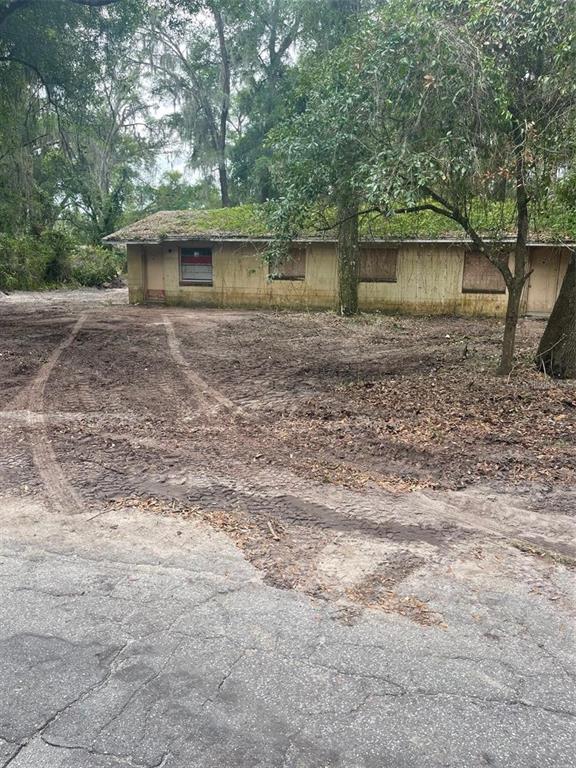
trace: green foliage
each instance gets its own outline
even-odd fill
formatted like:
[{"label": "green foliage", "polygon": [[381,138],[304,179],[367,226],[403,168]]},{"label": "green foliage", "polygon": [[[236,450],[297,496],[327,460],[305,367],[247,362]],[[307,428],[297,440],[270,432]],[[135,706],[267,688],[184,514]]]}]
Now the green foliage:
[{"label": "green foliage", "polygon": [[576,168],[572,168],[571,173],[565,176],[558,183],[556,191],[556,196],[559,201],[566,206],[576,210]]},{"label": "green foliage", "polygon": [[572,1],[560,4],[549,0],[464,0],[456,3],[432,0],[424,4],[391,1],[382,14],[366,24],[361,36],[349,42],[343,53],[361,85],[366,88],[372,105],[372,118],[361,128],[356,140],[367,139],[372,149],[366,176],[368,198],[381,204],[402,199],[410,206],[432,191],[467,217],[476,199],[489,201],[516,197],[518,162],[522,162],[522,179],[533,205],[549,198],[559,168],[572,162],[574,154],[574,119],[576,107],[575,5]]},{"label": "green foliage", "polygon": [[146,141],[136,122],[142,111],[137,91],[139,73],[129,62],[127,44],[141,18],[147,0],[124,0],[99,10],[78,3],[55,0],[27,3],[6,0],[0,9],[0,182],[3,192],[0,204],[0,230],[15,236],[29,233],[37,236],[65,217],[85,240],[96,240],[115,227],[134,179],[136,166],[143,160]]},{"label": "green foliage", "polygon": [[315,0],[315,2],[306,2],[302,10],[302,41],[306,49],[321,54],[336,47],[354,31],[359,20],[368,14],[373,12],[380,6],[384,4],[387,0]]},{"label": "green foliage", "polygon": [[250,204],[240,206],[202,211],[198,211],[195,217],[195,226],[201,229],[205,228],[210,231],[231,232],[241,232],[247,237],[252,236],[257,237],[265,235],[267,231],[266,222],[262,209],[258,206]]},{"label": "green foliage", "polygon": [[[240,237],[272,237],[277,233],[274,217],[278,209],[276,205],[262,205],[248,204],[229,208],[187,212],[185,219],[175,221],[169,225],[184,233],[187,226],[191,233],[208,236],[228,234]],[[466,236],[461,227],[441,216],[429,211],[415,213],[383,215],[375,211],[360,216],[360,234],[363,239],[458,239]],[[535,212],[530,220],[534,239],[544,242],[576,242],[576,209],[557,201]],[[480,233],[489,238],[514,238],[515,210],[512,200],[504,204],[476,202],[473,214]],[[335,208],[309,208],[306,217],[299,218],[300,226],[291,229],[291,238],[335,239],[337,235],[337,212]]]},{"label": "green foliage", "polygon": [[481,231],[492,237],[516,232],[518,168],[530,203],[530,222],[535,233],[543,229],[557,236],[571,230],[571,222],[554,193],[559,172],[571,168],[575,154],[576,91],[575,4],[540,0],[462,0],[456,3],[445,0],[390,0],[377,12],[359,19],[357,30],[319,60],[314,57],[300,65],[300,82],[291,117],[269,134],[277,161],[274,169],[281,194],[271,213],[271,224],[278,237],[279,248],[311,216],[336,221],[334,209],[343,193],[353,194],[365,209],[377,208],[379,215],[362,219],[375,232],[391,236],[454,235]]},{"label": "green foliage", "polygon": [[156,123],[150,116],[139,89],[139,68],[128,58],[122,60],[118,51],[114,55],[107,53],[102,63],[102,75],[106,81],[104,91],[96,93],[89,106],[69,111],[60,121],[60,131],[64,139],[61,153],[61,189],[66,201],[62,216],[78,233],[83,241],[96,244],[120,225],[125,209],[130,203],[139,184],[139,168],[153,157],[154,141],[151,135]]},{"label": "green foliage", "polygon": [[[415,213],[382,215],[377,213],[371,213],[361,217],[360,222],[361,235],[365,238],[414,239],[460,239],[467,237],[460,226],[446,218],[430,211],[423,211]],[[554,243],[576,242],[576,209],[559,201],[555,201],[533,212],[530,221],[531,239],[535,241]],[[512,200],[502,202],[477,200],[471,209],[471,216],[480,235],[488,239],[515,239],[516,210]]]},{"label": "green foliage", "polygon": [[153,20],[149,33],[152,54],[150,58],[156,92],[171,100],[176,108],[166,121],[185,146],[190,164],[205,175],[218,174],[222,205],[227,207],[233,199],[264,201],[273,191],[269,169],[270,151],[264,144],[266,133],[281,118],[289,87],[294,47],[302,40],[304,19],[308,16],[309,0],[252,0],[249,4],[233,0],[176,0],[170,4],[157,0],[152,0]]},{"label": "green foliage", "polygon": [[60,230],[48,230],[42,233],[39,241],[46,255],[46,262],[44,266],[44,281],[49,284],[61,284],[67,282],[71,276],[71,253],[73,246],[73,242],[68,234]]},{"label": "green foliage", "polygon": [[40,290],[61,285],[77,285],[98,287],[113,280],[124,270],[126,257],[124,253],[97,246],[77,245],[69,234],[61,230],[47,230],[39,237],[25,235],[13,237],[0,233],[0,290]]},{"label": "green foliage", "polygon": [[125,253],[111,249],[93,245],[91,246],[79,246],[74,249],[71,259],[71,278],[74,283],[90,287],[99,287],[114,280],[126,267],[126,260]]},{"label": "green foliage", "polygon": [[[399,206],[393,205],[389,214],[373,211],[359,216],[360,236],[364,239],[466,239],[467,235],[457,223],[428,210],[411,213],[394,214],[393,209]],[[550,200],[547,205],[533,209],[530,221],[531,237],[536,241],[554,243],[576,243],[576,208],[562,200]],[[499,201],[475,200],[471,210],[471,216],[479,233],[489,239],[511,239],[515,238],[516,210],[513,200]],[[334,239],[337,235],[338,216],[335,208],[308,209],[307,217],[298,230],[293,232],[293,236],[328,237]],[[260,209],[259,216],[268,215],[268,223],[276,208],[272,206]],[[270,232],[277,232],[272,225]]]},{"label": "green foliage", "polygon": [[51,285],[63,284],[71,278],[71,255],[73,244],[70,238],[63,232],[48,229],[39,237],[27,235],[12,237],[0,234],[0,289],[9,290],[38,290]]},{"label": "green foliage", "polygon": [[32,290],[41,288],[44,284],[44,275],[47,258],[41,248],[38,240],[30,236],[12,237],[0,233],[0,290]]},{"label": "green foliage", "polygon": [[151,65],[156,93],[172,100],[176,108],[169,118],[170,127],[189,149],[189,163],[207,175],[217,169],[220,183],[221,203],[224,207],[230,204],[227,158],[231,125],[236,118],[232,96],[232,83],[239,78],[244,62],[246,38],[249,28],[246,10],[237,0],[176,0],[170,4],[157,0],[153,0],[149,41]]},{"label": "green foliage", "polygon": [[147,185],[141,189],[140,214],[160,211],[215,208],[219,202],[219,194],[212,180],[208,178],[191,184],[185,181],[181,171],[168,171],[163,174],[161,182],[157,186]]},{"label": "green foliage", "polygon": [[248,49],[260,48],[257,57],[252,52],[250,56],[254,61],[244,69],[242,85],[235,101],[235,108],[248,124],[234,138],[230,153],[231,175],[236,197],[242,200],[263,202],[275,196],[276,189],[272,175],[273,152],[265,140],[269,131],[284,121],[290,110],[291,97],[296,81],[296,69],[289,59],[290,48],[298,41],[302,41],[310,28],[309,12],[311,4],[305,0],[257,0],[252,9],[251,43]]},{"label": "green foliage", "polygon": [[204,239],[230,237],[266,237],[269,233],[265,207],[248,204],[241,206],[208,210],[164,211],[156,213],[128,225],[112,235],[110,242],[155,242],[168,239],[193,239],[198,236]]},{"label": "green foliage", "polygon": [[[148,240],[165,239],[169,236],[215,238],[227,236],[236,237],[272,238],[278,234],[277,219],[278,205],[247,204],[223,209],[178,211],[150,217],[128,225],[122,232],[128,240]],[[466,234],[455,223],[430,211],[406,214],[382,214],[374,211],[366,213],[360,212],[359,220],[361,239],[466,239]],[[556,201],[533,213],[530,224],[534,240],[553,243],[576,242],[576,209]],[[486,239],[514,238],[515,210],[512,201],[486,203],[477,201],[473,213],[479,231]],[[306,217],[300,216],[298,227],[294,226],[287,235],[286,248],[292,238],[304,238],[333,240],[337,238],[338,212],[334,207],[315,208],[309,207]]]},{"label": "green foliage", "polygon": [[[266,224],[259,209],[234,209],[229,216],[206,213],[206,226],[217,231],[244,231],[257,237],[271,227],[281,251],[293,235],[307,231],[320,236],[336,219],[335,208],[352,197],[363,208],[377,207],[386,214],[361,216],[360,226],[368,236],[459,236],[463,227],[430,211],[397,215],[392,210],[434,202],[433,191],[486,234],[511,233],[516,225],[513,124],[524,126],[522,139],[533,234],[544,230],[555,238],[573,231],[574,187],[576,68],[574,0],[314,0],[209,0],[123,0],[98,9],[60,0],[24,3],[0,0],[0,231],[11,237],[12,253],[24,253],[20,283],[68,280],[70,267],[63,255],[54,258],[47,277],[32,265],[44,250],[43,232],[66,227],[80,243],[99,243],[104,235],[150,212],[214,208],[218,203],[215,182],[217,172],[230,173],[229,197],[236,201],[275,201],[266,207]],[[169,172],[154,186],[142,179],[171,130],[180,137],[191,165],[203,171],[202,180],[189,184],[176,172]],[[157,94],[175,104],[171,114],[156,122],[147,106]]]},{"label": "green foliage", "polygon": [[355,73],[338,49],[325,55],[319,63],[314,56],[303,62],[297,87],[294,92],[292,113],[270,133],[269,139],[274,155],[273,176],[279,195],[270,207],[269,216],[270,225],[276,236],[269,249],[269,259],[275,263],[286,256],[289,240],[298,232],[308,228],[315,219],[330,218],[329,212],[335,209],[345,209],[359,202],[364,195],[363,183],[358,172],[370,158],[365,143],[357,140],[357,131],[370,117],[370,103],[361,82],[357,81]]}]

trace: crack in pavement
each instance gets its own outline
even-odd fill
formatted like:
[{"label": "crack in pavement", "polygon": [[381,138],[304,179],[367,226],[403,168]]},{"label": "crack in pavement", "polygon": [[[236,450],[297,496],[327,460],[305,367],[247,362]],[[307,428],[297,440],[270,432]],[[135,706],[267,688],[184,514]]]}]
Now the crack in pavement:
[{"label": "crack in pavement", "polygon": [[42,737],[45,730],[56,721],[73,706],[87,698],[93,693],[106,685],[114,671],[114,665],[116,661],[130,643],[125,643],[115,652],[108,662],[109,667],[104,676],[90,687],[76,696],[55,712],[28,736],[21,744],[16,753],[9,758],[2,768],[5,768],[12,763],[25,748],[37,737]]},{"label": "crack in pavement", "polygon": [[[159,669],[150,675],[132,691],[120,709],[113,714],[103,725],[99,727],[97,732],[91,742],[90,749],[94,749],[94,746],[103,733],[114,721],[119,719],[139,693],[145,689],[151,683],[158,679],[181,648],[188,638],[184,637],[176,643],[174,648],[167,657]],[[156,766],[152,766],[149,768],[156,768]],[[56,745],[60,747],[65,745]]]},{"label": "crack in pavement", "polygon": [[58,749],[62,749],[72,751],[80,751],[93,756],[100,757],[112,757],[118,761],[134,768],[162,768],[165,766],[167,759],[171,756],[172,752],[164,752],[158,761],[153,763],[147,762],[141,762],[136,760],[130,756],[115,754],[117,753],[96,750],[91,747],[71,745],[64,745],[52,742],[42,734],[40,737],[44,743],[51,747]]},{"label": "crack in pavement", "polygon": [[[400,694],[400,698],[417,698],[421,697],[436,698],[440,698],[444,697],[449,699],[453,698],[467,700],[481,704],[492,704],[515,707],[518,706],[545,712],[570,719],[576,718],[576,712],[569,710],[541,705],[519,699],[508,699],[492,697],[485,697],[477,695],[453,692],[417,691],[409,691],[404,694]],[[389,694],[373,694],[376,696],[386,696]]]},{"label": "crack in pavement", "polygon": [[237,665],[247,656],[249,652],[257,652],[262,649],[252,647],[248,647],[243,649],[236,659],[232,662],[227,670],[222,676],[216,687],[214,694],[205,698],[201,705],[201,710],[209,704],[213,704],[217,700],[221,690],[224,685],[231,676]]}]

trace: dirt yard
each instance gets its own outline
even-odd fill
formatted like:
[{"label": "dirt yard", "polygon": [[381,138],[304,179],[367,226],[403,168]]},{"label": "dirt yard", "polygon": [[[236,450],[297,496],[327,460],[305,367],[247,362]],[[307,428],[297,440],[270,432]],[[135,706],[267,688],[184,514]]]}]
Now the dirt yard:
[{"label": "dirt yard", "polygon": [[[0,458],[3,494],[46,498],[61,513],[90,508],[96,517],[116,508],[142,508],[156,514],[203,520],[227,534],[272,584],[338,602],[347,621],[365,607],[403,614],[420,623],[442,625],[444,619],[411,584],[433,582],[435,574],[448,572],[481,585],[495,578],[523,585],[569,607],[569,594],[554,577],[575,565],[574,527],[576,464],[576,386],[551,382],[531,368],[530,356],[543,329],[542,321],[526,320],[520,326],[518,367],[508,379],[493,376],[502,329],[499,321],[368,316],[350,320],[323,313],[300,314],[131,307],[88,299],[80,301],[0,301]],[[110,301],[124,300],[116,291]]]}]

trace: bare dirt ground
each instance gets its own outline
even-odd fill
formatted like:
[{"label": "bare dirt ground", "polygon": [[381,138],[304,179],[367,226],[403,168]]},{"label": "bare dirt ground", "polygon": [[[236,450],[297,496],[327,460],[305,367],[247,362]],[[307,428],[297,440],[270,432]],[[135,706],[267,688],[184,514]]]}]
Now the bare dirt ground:
[{"label": "bare dirt ground", "polygon": [[122,508],[203,521],[227,534],[271,584],[336,602],[348,622],[365,608],[404,615],[421,624],[443,625],[446,617],[426,599],[427,588],[441,573],[487,584],[492,577],[523,585],[572,612],[572,593],[555,578],[559,572],[569,575],[576,562],[574,541],[576,386],[551,382],[532,369],[530,355],[543,328],[542,321],[525,320],[519,328],[519,365],[509,378],[494,377],[502,324],[489,320],[366,316],[347,321],[328,313],[304,314],[127,307],[123,291],[112,291],[23,301],[9,297],[0,303],[0,462],[3,466],[2,494],[44,499],[61,514],[92,510],[95,517]]}]

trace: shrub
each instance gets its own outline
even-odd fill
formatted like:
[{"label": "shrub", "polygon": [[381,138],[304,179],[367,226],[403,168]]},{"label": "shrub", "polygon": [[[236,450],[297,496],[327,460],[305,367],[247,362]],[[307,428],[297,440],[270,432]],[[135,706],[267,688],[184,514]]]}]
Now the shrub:
[{"label": "shrub", "polygon": [[27,235],[16,237],[0,234],[0,289],[11,290],[32,290],[39,289],[45,286],[45,275],[47,262],[52,257],[52,253],[48,245],[37,238]]},{"label": "shrub", "polygon": [[98,287],[116,279],[122,268],[122,255],[115,251],[94,245],[88,246],[77,246],[72,255],[71,277],[74,282],[80,285],[92,287]]},{"label": "shrub", "polygon": [[74,244],[72,240],[68,234],[62,231],[56,230],[48,230],[41,234],[40,241],[45,255],[44,276],[45,283],[50,284],[61,284],[69,281],[71,276],[71,255]]},{"label": "shrub", "polygon": [[122,269],[124,257],[119,253],[97,246],[76,246],[69,234],[60,230],[47,230],[38,237],[24,235],[16,237],[0,234],[0,290],[38,290],[65,283],[97,287],[114,280]]}]

